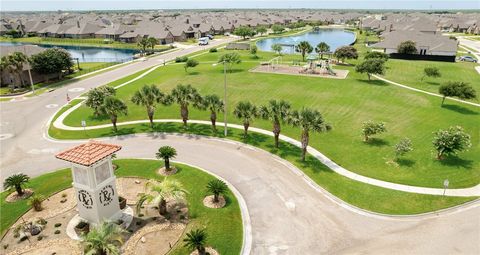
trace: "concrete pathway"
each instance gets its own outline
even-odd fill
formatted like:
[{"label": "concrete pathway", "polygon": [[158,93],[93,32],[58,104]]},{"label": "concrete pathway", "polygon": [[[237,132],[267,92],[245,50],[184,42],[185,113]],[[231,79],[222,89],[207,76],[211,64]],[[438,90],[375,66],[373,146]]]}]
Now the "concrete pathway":
[{"label": "concrete pathway", "polygon": [[[337,173],[348,178],[361,182],[380,187],[395,190],[413,193],[436,195],[442,195],[445,193],[446,196],[460,196],[464,197],[475,196],[480,196],[480,184],[470,188],[456,189],[447,189],[429,188],[392,183],[390,182],[379,180],[354,173],[340,166],[310,145],[307,150],[311,155],[315,157],[332,170]],[[84,127],[74,127],[68,126],[63,123],[65,118],[71,113],[83,105],[81,102],[63,113],[53,122],[53,126],[58,129],[73,131],[83,131]],[[280,134],[280,139],[301,148],[301,143],[294,139]],[[137,120],[117,123],[118,126],[127,125],[146,123],[150,122],[147,120]],[[252,127],[248,130],[270,136],[273,136],[273,132],[258,128]],[[89,126],[85,127],[85,130],[91,130],[105,128],[110,128],[112,124],[102,124],[104,125]],[[157,119],[153,122],[173,122],[180,123],[183,121],[179,119]],[[189,120],[189,123],[192,123],[210,125],[210,121],[193,120]],[[229,127],[239,129],[243,129],[243,125],[232,124],[228,124]],[[223,122],[217,122],[218,126],[223,126]]]},{"label": "concrete pathway", "polygon": [[[393,85],[403,88],[408,89],[413,91],[422,93],[441,98],[443,98],[443,96],[439,94],[418,89],[405,85],[386,79],[378,75],[374,75],[374,73],[372,76],[378,79],[386,82]],[[474,106],[480,107],[480,104],[462,100],[460,99],[449,97],[447,97],[446,100],[450,100],[462,103],[467,104]]]}]

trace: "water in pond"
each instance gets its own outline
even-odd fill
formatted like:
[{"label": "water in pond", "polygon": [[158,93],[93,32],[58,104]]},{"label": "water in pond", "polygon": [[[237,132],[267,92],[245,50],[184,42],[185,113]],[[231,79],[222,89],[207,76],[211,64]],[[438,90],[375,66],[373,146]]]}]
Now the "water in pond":
[{"label": "water in pond", "polygon": [[320,29],[318,30],[309,32],[298,35],[264,39],[257,42],[257,46],[259,50],[268,51],[272,51],[271,46],[274,44],[281,44],[283,48],[283,53],[290,54],[295,53],[293,46],[297,44],[302,41],[307,41],[312,47],[316,47],[320,42],[326,42],[330,47],[330,51],[334,51],[339,47],[352,44],[355,40],[355,33],[341,29]]},{"label": "water in pond", "polygon": [[[133,59],[133,55],[139,52],[138,50],[128,49],[103,48],[99,47],[68,46],[50,45],[37,45],[43,48],[48,48],[57,47],[62,48],[68,51],[74,59],[78,58],[80,62],[122,62],[127,61]],[[0,42],[0,46],[22,45],[25,43],[11,42]]]}]

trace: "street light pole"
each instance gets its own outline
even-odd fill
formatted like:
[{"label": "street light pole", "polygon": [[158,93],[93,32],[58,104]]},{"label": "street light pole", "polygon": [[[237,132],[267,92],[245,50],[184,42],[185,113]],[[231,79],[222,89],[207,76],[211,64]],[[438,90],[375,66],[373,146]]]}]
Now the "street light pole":
[{"label": "street light pole", "polygon": [[226,63],[227,62],[223,61],[224,71],[224,135],[226,138],[227,134],[227,98],[227,84],[226,67]]}]

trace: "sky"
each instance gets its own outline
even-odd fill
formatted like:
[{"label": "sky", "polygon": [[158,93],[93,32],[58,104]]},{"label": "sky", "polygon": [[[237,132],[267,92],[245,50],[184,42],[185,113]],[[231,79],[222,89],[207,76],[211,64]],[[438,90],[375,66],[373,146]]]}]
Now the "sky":
[{"label": "sky", "polygon": [[81,1],[77,0],[38,0],[34,1],[28,0],[0,0],[0,11],[45,11],[68,10],[104,10],[159,9],[234,9],[238,8],[247,9],[253,8],[272,9],[306,8],[319,9],[391,9],[436,10],[462,9],[473,10],[480,10],[480,0],[438,0],[434,1],[428,0],[328,0],[221,0],[198,0],[194,1],[190,0],[140,0],[136,1],[114,0],[85,0]]}]

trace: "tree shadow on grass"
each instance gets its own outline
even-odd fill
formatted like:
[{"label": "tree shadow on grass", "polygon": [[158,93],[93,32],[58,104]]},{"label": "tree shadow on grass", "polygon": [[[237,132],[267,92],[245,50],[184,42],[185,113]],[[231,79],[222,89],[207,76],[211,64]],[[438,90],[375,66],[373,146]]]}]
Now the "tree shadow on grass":
[{"label": "tree shadow on grass", "polygon": [[456,167],[458,167],[468,169],[472,169],[473,165],[473,160],[459,158],[458,156],[454,155],[450,155],[443,158],[445,159],[439,160],[439,163],[445,166]]},{"label": "tree shadow on grass", "polygon": [[366,142],[364,142],[365,144],[378,147],[384,146],[388,146],[390,143],[387,141],[383,139],[377,138],[371,138]]},{"label": "tree shadow on grass", "polygon": [[437,86],[441,84],[439,82],[435,82],[427,81],[426,83],[430,84],[431,85],[436,85]]},{"label": "tree shadow on grass", "polygon": [[402,158],[400,158],[395,161],[399,166],[412,167],[416,162],[414,160]]},{"label": "tree shadow on grass", "polygon": [[194,75],[198,75],[201,73],[197,71],[192,71],[194,72],[188,72],[187,75],[196,76]]},{"label": "tree shadow on grass", "polygon": [[457,112],[461,114],[470,115],[479,115],[479,112],[474,111],[469,109],[468,108],[456,105],[449,104],[445,104],[441,107],[443,108]]},{"label": "tree shadow on grass", "polygon": [[370,85],[381,86],[388,86],[388,83],[385,82],[381,80],[370,80],[370,81],[367,79],[357,79],[357,81],[364,83],[366,83]]}]

